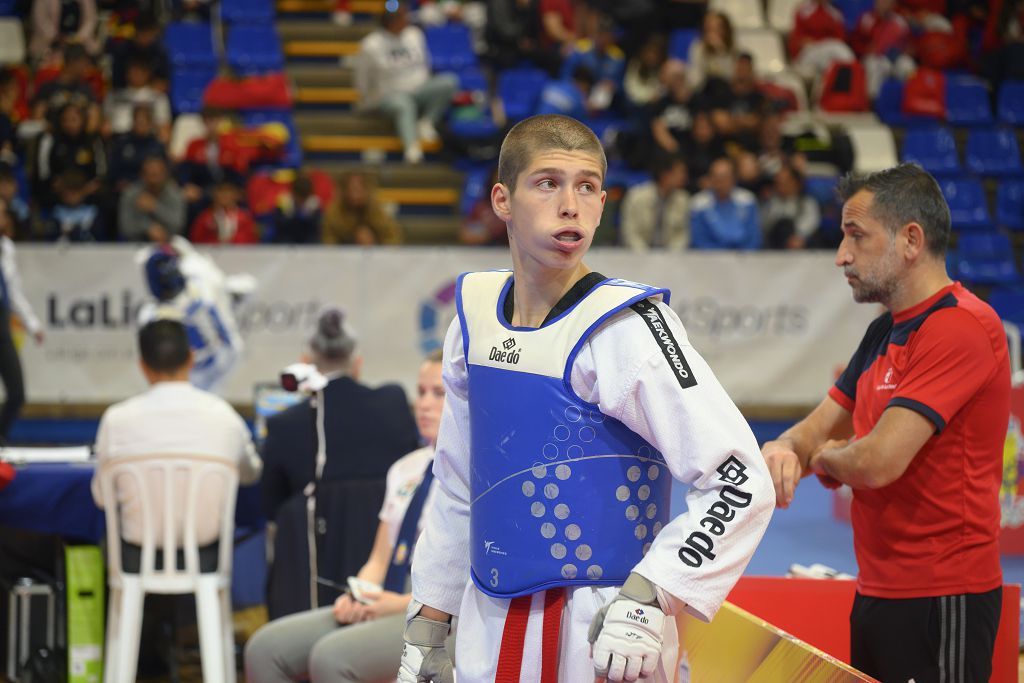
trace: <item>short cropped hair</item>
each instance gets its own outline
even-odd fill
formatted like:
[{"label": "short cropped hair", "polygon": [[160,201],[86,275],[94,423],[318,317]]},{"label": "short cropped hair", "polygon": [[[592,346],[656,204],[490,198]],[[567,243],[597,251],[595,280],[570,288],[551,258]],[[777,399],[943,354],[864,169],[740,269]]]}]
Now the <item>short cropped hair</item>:
[{"label": "short cropped hair", "polygon": [[514,192],[518,177],[529,165],[534,156],[544,152],[553,151],[582,152],[593,156],[599,163],[602,181],[607,173],[607,160],[600,141],[591,129],[577,120],[567,116],[555,114],[545,114],[530,117],[518,123],[510,130],[502,144],[498,164],[498,180]]},{"label": "short cropped hair", "polygon": [[140,329],[138,335],[139,348],[143,363],[151,370],[162,373],[172,373],[184,367],[189,360],[190,348],[186,328],[180,321],[167,319],[159,319],[148,322]]},{"label": "short cropped hair", "polygon": [[916,163],[902,163],[894,167],[865,175],[848,174],[841,179],[837,187],[837,194],[843,203],[862,190],[873,193],[872,213],[894,236],[900,227],[914,221],[922,226],[929,252],[935,257],[944,257],[948,246],[951,228],[951,220],[948,205],[934,177]]}]

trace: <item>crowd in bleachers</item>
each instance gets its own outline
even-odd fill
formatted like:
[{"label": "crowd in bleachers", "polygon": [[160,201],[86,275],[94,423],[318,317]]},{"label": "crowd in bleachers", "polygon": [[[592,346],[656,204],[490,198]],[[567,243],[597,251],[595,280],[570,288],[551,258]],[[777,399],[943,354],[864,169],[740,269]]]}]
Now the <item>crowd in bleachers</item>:
[{"label": "crowd in bleachers", "polygon": [[[1022,169],[1017,129],[1024,119],[1024,2],[955,0],[727,0],[611,3],[605,0],[422,0],[386,10],[382,18],[353,16],[350,0],[337,0],[335,22],[377,24],[343,64],[354,69],[360,108],[394,120],[406,163],[419,164],[443,142],[443,158],[465,173],[459,241],[468,244],[501,244],[506,236],[486,210],[497,144],[510,125],[534,113],[563,113],[588,121],[606,144],[609,160],[607,215],[597,241],[636,249],[828,247],[838,239],[838,210],[830,191],[838,174],[914,159],[939,178],[953,209],[955,228],[989,236],[978,244],[990,251],[1003,244],[997,230],[1020,228]],[[180,234],[202,243],[402,243],[402,220],[375,193],[375,173],[355,171],[339,179],[304,163],[272,0],[240,0],[128,3],[117,0],[1,1],[0,36],[12,28],[24,40],[0,47],[5,67],[0,85],[0,195],[16,238],[78,241],[163,239]]]}]

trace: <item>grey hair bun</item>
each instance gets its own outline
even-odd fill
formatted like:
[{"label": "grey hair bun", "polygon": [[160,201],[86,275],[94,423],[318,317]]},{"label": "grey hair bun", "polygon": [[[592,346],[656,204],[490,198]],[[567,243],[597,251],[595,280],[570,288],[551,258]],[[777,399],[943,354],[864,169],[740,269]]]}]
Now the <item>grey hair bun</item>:
[{"label": "grey hair bun", "polygon": [[318,319],[316,332],[310,340],[310,348],[326,358],[334,360],[345,360],[352,354],[356,345],[356,338],[347,325],[345,313],[340,308],[330,308],[323,311]]}]

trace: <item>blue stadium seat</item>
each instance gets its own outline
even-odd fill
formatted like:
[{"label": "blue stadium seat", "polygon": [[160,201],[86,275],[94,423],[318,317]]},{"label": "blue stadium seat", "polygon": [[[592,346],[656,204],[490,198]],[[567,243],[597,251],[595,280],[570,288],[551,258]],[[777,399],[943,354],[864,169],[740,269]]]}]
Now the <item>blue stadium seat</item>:
[{"label": "blue stadium seat", "polygon": [[699,38],[700,32],[695,29],[674,29],[670,35],[668,47],[668,57],[688,61],[690,45]]},{"label": "blue stadium seat", "polygon": [[437,71],[455,71],[477,64],[477,58],[473,49],[470,31],[464,24],[447,24],[449,25],[429,27],[424,31],[428,48],[430,52],[432,67]]},{"label": "blue stadium seat", "polygon": [[985,176],[996,176],[1000,177],[1024,175],[1024,168],[1021,161],[1021,155],[1016,136],[1011,130],[1002,128],[987,128],[983,129],[973,129],[968,132],[965,157],[968,172]]},{"label": "blue stadium seat", "polygon": [[835,0],[834,5],[843,15],[846,27],[848,31],[854,30],[860,18],[864,13],[873,9],[874,4],[874,0]]},{"label": "blue stadium seat", "polygon": [[485,93],[489,91],[489,85],[486,77],[479,67],[475,66],[469,66],[458,71],[460,89],[467,91],[481,91]]},{"label": "blue stadium seat", "polygon": [[1024,180],[1016,179],[1014,180],[1005,180],[999,183],[996,199],[996,221],[998,225],[1017,231],[1024,230]]},{"label": "blue stadium seat", "polygon": [[987,301],[1003,321],[1011,322],[1024,327],[1024,288],[1009,286],[998,287],[993,287]]},{"label": "blue stadium seat", "polygon": [[209,24],[198,22],[175,22],[168,25],[165,30],[163,40],[171,61],[174,66],[216,67],[218,61],[214,49],[212,32]]},{"label": "blue stadium seat", "polygon": [[1016,126],[1024,126],[1024,81],[1007,81],[1002,84],[998,94],[997,107],[999,121]]},{"label": "blue stadium seat", "polygon": [[935,175],[960,175],[961,167],[957,152],[956,143],[950,130],[944,127],[908,128],[903,141],[901,160],[918,162],[924,169]]},{"label": "blue stadium seat", "polygon": [[945,178],[939,180],[940,188],[950,208],[953,230],[965,231],[984,230],[991,228],[991,217],[987,206],[985,194],[980,180],[973,178]]},{"label": "blue stadium seat", "polygon": [[220,0],[221,18],[228,23],[269,23],[275,19],[275,11],[271,0]]},{"label": "blue stadium seat", "polygon": [[959,235],[955,253],[955,260],[959,278],[972,283],[987,284],[1011,284],[1019,281],[1020,277],[1014,258],[1013,250],[1008,237],[1004,234],[997,232],[981,232]]},{"label": "blue stadium seat", "polygon": [[170,84],[170,96],[171,104],[175,114],[199,112],[202,106],[202,100],[206,87],[217,75],[217,68],[207,67],[183,67],[174,69],[171,75]]},{"label": "blue stadium seat", "polygon": [[488,183],[491,176],[491,170],[488,168],[476,168],[466,173],[463,188],[460,210],[462,216],[467,216],[472,209],[474,205],[490,192],[491,187]]},{"label": "blue stadium seat", "polygon": [[275,27],[271,24],[241,24],[230,27],[227,38],[226,53],[228,63],[241,75],[281,71],[284,63],[280,40]]},{"label": "blue stadium seat", "polygon": [[289,131],[289,139],[286,145],[284,155],[281,161],[281,166],[296,168],[302,165],[303,157],[301,144],[292,113],[287,110],[241,110],[240,114],[243,125],[253,127],[268,123],[275,122],[283,124]]},{"label": "blue stadium seat", "polygon": [[970,126],[991,124],[993,120],[988,91],[986,85],[978,79],[973,77],[955,77],[946,79],[946,100],[947,122],[957,126]]},{"label": "blue stadium seat", "polygon": [[530,116],[535,113],[541,92],[546,84],[548,76],[543,70],[532,68],[517,68],[506,70],[500,73],[498,83],[498,94],[502,100],[507,118],[513,122],[521,120]]},{"label": "blue stadium seat", "polygon": [[20,16],[19,7],[20,3],[19,0],[0,0],[0,16]]}]

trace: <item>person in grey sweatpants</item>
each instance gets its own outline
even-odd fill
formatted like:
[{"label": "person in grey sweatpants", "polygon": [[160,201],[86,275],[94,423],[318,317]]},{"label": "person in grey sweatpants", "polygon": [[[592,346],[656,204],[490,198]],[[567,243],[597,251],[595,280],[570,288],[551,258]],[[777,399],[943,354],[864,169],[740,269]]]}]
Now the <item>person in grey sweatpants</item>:
[{"label": "person in grey sweatpants", "polygon": [[410,600],[409,573],[412,546],[426,506],[432,503],[434,485],[431,469],[445,393],[441,375],[441,358],[439,350],[424,362],[419,371],[415,416],[420,435],[428,445],[400,458],[388,470],[385,499],[375,541],[369,557],[357,577],[380,588],[362,592],[358,601],[347,592],[337,599],[333,606],[287,616],[264,625],[248,641],[245,648],[246,680],[250,683],[282,683],[307,679],[313,683],[339,683],[395,680],[400,663],[407,608]]}]

